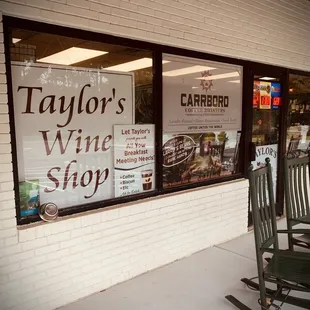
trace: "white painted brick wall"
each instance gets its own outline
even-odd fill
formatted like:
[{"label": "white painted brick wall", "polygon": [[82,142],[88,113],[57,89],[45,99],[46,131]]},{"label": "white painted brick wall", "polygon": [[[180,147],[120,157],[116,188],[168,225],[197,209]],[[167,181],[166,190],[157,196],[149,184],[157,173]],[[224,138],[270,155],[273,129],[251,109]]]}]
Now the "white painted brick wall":
[{"label": "white painted brick wall", "polygon": [[129,204],[109,210],[87,213],[82,216],[62,219],[52,224],[42,223],[17,230],[15,222],[15,209],[12,197],[7,201],[1,201],[0,222],[0,310],[53,309],[131,278],[142,273],[186,256],[210,246],[236,237],[246,232],[247,224],[248,183],[245,179],[200,189]]},{"label": "white painted brick wall", "polygon": [[[248,182],[242,180],[147,200],[71,218],[62,219],[52,224],[42,224],[16,229],[11,150],[10,141],[2,27],[0,23],[0,310],[53,309],[131,278],[142,273],[213,245],[238,236],[247,231]],[[0,10],[3,14],[123,36],[212,53],[310,71],[310,24],[309,20],[310,2],[305,0],[138,0],[8,0],[1,0]]]},{"label": "white painted brick wall", "polygon": [[310,71],[310,42],[309,38],[310,26],[309,18],[310,14],[310,2],[306,0],[164,0],[0,0],[0,9],[4,14],[57,24],[112,34],[191,49],[238,58],[273,64],[286,67]]}]

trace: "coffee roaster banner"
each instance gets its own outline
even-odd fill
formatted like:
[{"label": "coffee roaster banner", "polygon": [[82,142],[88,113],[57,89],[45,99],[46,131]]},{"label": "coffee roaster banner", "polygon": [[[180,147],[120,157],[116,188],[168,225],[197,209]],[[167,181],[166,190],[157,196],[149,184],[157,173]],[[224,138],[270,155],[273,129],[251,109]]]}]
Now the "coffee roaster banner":
[{"label": "coffee roaster banner", "polygon": [[169,62],[165,64],[163,74],[163,132],[166,134],[181,134],[198,133],[212,131],[237,131],[241,129],[242,111],[242,69],[240,66],[224,64],[207,61],[181,58],[174,56],[164,56],[164,60]]}]

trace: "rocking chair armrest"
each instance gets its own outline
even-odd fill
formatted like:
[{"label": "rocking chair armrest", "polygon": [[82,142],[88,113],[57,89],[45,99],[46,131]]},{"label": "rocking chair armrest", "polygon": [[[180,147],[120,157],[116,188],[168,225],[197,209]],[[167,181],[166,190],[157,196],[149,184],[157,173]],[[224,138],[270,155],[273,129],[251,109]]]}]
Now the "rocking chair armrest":
[{"label": "rocking chair armrest", "polygon": [[309,234],[310,236],[310,229],[293,229],[289,230],[278,230],[277,233],[281,233],[294,234]]}]

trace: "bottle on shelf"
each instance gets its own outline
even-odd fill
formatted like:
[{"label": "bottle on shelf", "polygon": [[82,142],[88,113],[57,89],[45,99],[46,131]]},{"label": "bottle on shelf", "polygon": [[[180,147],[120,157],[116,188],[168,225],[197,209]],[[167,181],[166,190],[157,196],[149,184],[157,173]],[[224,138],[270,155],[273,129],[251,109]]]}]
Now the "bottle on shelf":
[{"label": "bottle on shelf", "polygon": [[259,146],[263,144],[262,143],[261,138],[258,138],[258,144]]},{"label": "bottle on shelf", "polygon": [[304,113],[305,108],[305,104],[304,103],[300,103],[300,106],[299,110],[300,108],[300,113]]},{"label": "bottle on shelf", "polygon": [[306,136],[306,140],[309,141],[310,141],[310,128],[307,132]]},{"label": "bottle on shelf", "polygon": [[291,100],[291,112],[296,112],[296,109],[295,100]]},{"label": "bottle on shelf", "polygon": [[295,99],[296,103],[295,104],[297,114],[299,111],[300,113],[300,105],[298,101],[296,100]]}]

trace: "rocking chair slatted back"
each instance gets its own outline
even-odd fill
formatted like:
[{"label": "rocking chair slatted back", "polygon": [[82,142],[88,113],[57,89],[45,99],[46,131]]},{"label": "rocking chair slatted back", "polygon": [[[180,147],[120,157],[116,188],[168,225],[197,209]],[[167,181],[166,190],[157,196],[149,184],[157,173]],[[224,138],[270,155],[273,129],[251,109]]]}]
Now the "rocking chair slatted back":
[{"label": "rocking chair slatted back", "polygon": [[288,219],[297,219],[306,216],[310,214],[310,208],[308,192],[309,190],[309,158],[307,155],[306,157],[289,159],[285,155],[284,162],[285,189],[286,209]]},{"label": "rocking chair slatted back", "polygon": [[268,157],[266,160],[267,165],[254,171],[253,170],[253,166],[250,167],[249,179],[250,183],[250,193],[253,216],[253,220],[257,251],[262,253],[268,251],[268,249],[272,244],[274,250],[278,250],[278,243],[276,221],[275,222],[276,217],[274,201],[273,184],[271,170],[270,160]]}]

